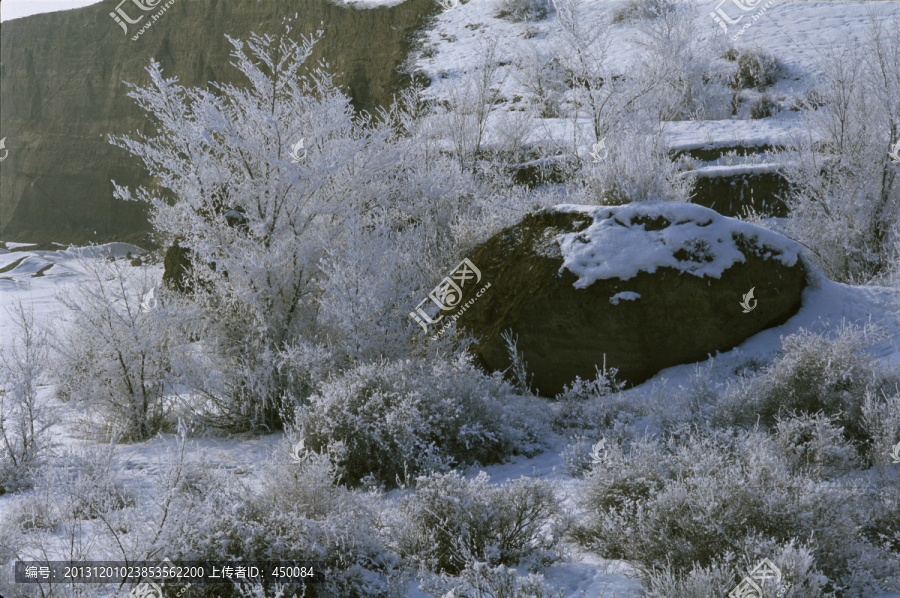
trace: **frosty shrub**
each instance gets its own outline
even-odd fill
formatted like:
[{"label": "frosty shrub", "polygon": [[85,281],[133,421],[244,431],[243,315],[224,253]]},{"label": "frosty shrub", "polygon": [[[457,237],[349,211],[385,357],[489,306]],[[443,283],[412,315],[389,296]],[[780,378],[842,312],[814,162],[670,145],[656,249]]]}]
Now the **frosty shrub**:
[{"label": "frosty shrub", "polygon": [[877,359],[865,353],[865,349],[885,340],[884,333],[872,325],[861,327],[843,323],[834,334],[816,333],[806,330],[782,338],[782,355],[757,375],[748,378],[728,390],[717,408],[718,420],[752,427],[761,417],[761,424],[774,428],[778,414],[803,413],[811,416],[820,412],[833,418],[834,424],[842,428],[846,439],[858,444],[868,452],[872,439],[863,422],[863,407],[867,393],[891,388],[898,383],[900,372],[887,370],[880,366]]},{"label": "frosty shrub", "polygon": [[777,110],[778,106],[769,94],[763,94],[750,106],[750,119],[760,119],[772,116]]},{"label": "frosty shrub", "polygon": [[765,589],[776,593],[784,589],[790,582],[789,595],[793,598],[813,598],[834,597],[833,593],[823,594],[824,577],[814,567],[814,558],[810,549],[806,547],[796,547],[790,543],[782,545],[751,539],[746,542],[741,551],[745,556],[741,560],[734,555],[726,555],[706,567],[697,566],[685,573],[678,573],[668,566],[648,572],[644,582],[647,598],[707,598],[713,596],[726,596],[758,562],[752,560],[754,555],[766,555],[782,572],[783,580],[779,587],[773,587],[770,582]]},{"label": "frosty shrub", "polygon": [[611,11],[611,22],[618,23],[634,19],[647,19],[654,18],[666,11],[672,9],[673,2],[670,0],[624,0],[617,5],[613,7]]},{"label": "frosty shrub", "polygon": [[574,386],[558,396],[558,403],[554,406],[554,415],[551,424],[554,431],[560,434],[576,433],[587,430],[600,431],[613,429],[619,426],[626,426],[634,421],[635,416],[641,412],[641,406],[635,403],[634,398],[621,397],[616,394],[601,394],[582,398],[577,394],[580,389]]},{"label": "frosty shrub", "polygon": [[707,567],[695,567],[685,574],[679,574],[667,566],[661,569],[647,571],[644,596],[648,598],[707,598],[713,596],[725,596],[735,587],[734,574],[730,566],[718,563]]},{"label": "frosty shrub", "polygon": [[21,530],[27,531],[40,530],[57,530],[61,525],[79,529],[83,521],[97,519],[108,521],[116,517],[112,514],[135,504],[135,496],[118,479],[121,473],[121,466],[111,446],[88,446],[67,452],[59,459],[41,468],[40,476],[36,477],[33,494],[26,499],[13,503],[10,513],[10,521]]},{"label": "frosty shrub", "polygon": [[572,201],[588,205],[621,205],[637,201],[657,200],[662,201],[689,201],[692,182],[688,177],[682,176],[678,167],[669,157],[662,138],[658,135],[626,134],[616,135],[614,144],[608,141],[611,146],[606,159],[596,163],[591,155],[584,156],[579,171],[574,174],[572,188]]},{"label": "frosty shrub", "polygon": [[[607,455],[602,464],[598,464],[586,478],[582,496],[585,505],[592,513],[598,511],[615,511],[645,501],[662,489],[667,475],[664,462],[660,459],[660,449],[657,442],[651,438],[645,436],[638,439],[633,443],[627,456],[622,452],[621,447],[614,445],[607,447]],[[577,537],[581,535],[582,526],[577,526],[575,532]]]},{"label": "frosty shrub", "polygon": [[486,376],[473,367],[468,359],[462,356],[456,359],[382,361],[358,366],[322,384],[320,392],[310,397],[308,403],[295,409],[296,427],[306,439],[306,444],[312,451],[327,449],[345,482],[356,483],[369,474],[390,485],[403,474],[445,470],[453,465],[497,462],[515,453],[533,453],[541,447],[542,424],[538,423],[544,411],[534,402],[517,396],[500,375]]},{"label": "frosty shrub", "polygon": [[491,485],[485,472],[468,481],[456,470],[444,474],[437,473],[417,478],[416,492],[403,500],[401,507],[406,521],[395,536],[398,552],[412,562],[426,567],[433,572],[456,574],[475,561],[492,565],[517,565],[522,560],[535,567],[548,564],[558,557],[554,551],[563,531],[557,517],[560,512],[552,487],[548,482],[523,477],[503,485]]},{"label": "frosty shrub", "polygon": [[[311,388],[298,387],[282,369],[284,352],[299,339],[328,348],[337,370],[349,361],[393,358],[420,350],[407,314],[459,254],[451,228],[467,218],[473,195],[473,175],[459,168],[421,137],[427,134],[418,121],[420,98],[407,92],[399,103],[377,115],[355,114],[349,97],[333,85],[331,75],[306,63],[321,33],[295,41],[288,23],[284,35],[232,39],[234,65],[248,81],[247,86],[217,85],[189,89],[164,76],[158,62],[149,65],[150,83],[129,93],[154,122],[154,134],[110,138],[111,142],[142,159],[150,175],[159,180],[159,188],[115,189],[118,198],[148,202],[157,238],[190,249],[195,283],[180,312],[191,314],[190,325],[211,368],[192,368],[194,379],[185,376],[181,383],[207,400],[222,425],[233,430],[279,428],[284,405],[300,401]],[[491,87],[476,87],[472,102],[480,102],[478,125],[483,134]],[[365,255],[366,277],[360,281],[359,255]],[[411,254],[422,258],[414,269]],[[353,318],[341,313],[351,307]]]},{"label": "frosty shrub", "polygon": [[61,467],[48,468],[40,483],[39,490],[57,494],[63,498],[67,515],[72,515],[79,519],[92,519],[134,504],[134,495],[117,479],[121,474],[122,466],[115,453],[113,444],[104,446],[88,446],[71,451],[61,461]]},{"label": "frosty shrub", "polygon": [[886,465],[893,460],[889,455],[900,440],[900,385],[895,384],[893,388],[889,387],[879,392],[867,390],[862,407],[862,425],[871,440],[871,458],[877,465]]},{"label": "frosty shrub", "polygon": [[[416,356],[422,357],[442,350],[447,353],[459,352],[452,334],[445,334],[434,342],[409,316],[415,305],[433,289],[436,282],[434,274],[454,267],[458,262],[451,264],[435,255],[435,249],[447,245],[429,237],[399,233],[384,225],[373,227],[353,219],[345,228],[353,233],[338,249],[328,248],[321,263],[319,326],[329,339],[330,356],[337,367],[332,367],[331,372],[376,359],[394,360]],[[296,398],[305,399],[308,394]]]},{"label": "frosty shrub", "polygon": [[[202,493],[176,492],[166,504],[166,514],[150,546],[163,550],[171,560],[295,560],[299,558],[322,561],[326,567],[325,583],[307,586],[306,597],[333,596],[385,596],[385,582],[380,573],[395,564],[396,558],[387,553],[375,530],[377,510],[367,502],[365,495],[334,485],[335,473],[326,455],[312,454],[299,463],[289,459],[286,450],[282,450],[260,471],[262,483],[259,488],[248,487],[232,474],[218,473],[214,484],[207,486]],[[208,591],[203,596],[222,596],[222,586],[200,586],[198,590]],[[267,587],[262,595],[273,596],[273,588]]]},{"label": "frosty shrub", "polygon": [[900,269],[900,199],[900,174],[887,155],[900,135],[900,37],[892,33],[900,26],[900,17],[883,15],[873,10],[868,16],[869,28],[862,40],[847,40],[843,47],[823,51],[817,59],[816,99],[801,112],[803,128],[785,151],[775,154],[792,191],[785,199],[790,212],[786,223],[787,235],[803,243],[811,260],[832,280],[854,284],[863,284],[894,280]]},{"label": "frosty shrub", "polygon": [[562,95],[568,88],[565,81],[566,76],[558,60],[551,57],[541,51],[536,46],[528,44],[522,47],[513,76],[521,87],[526,91],[531,94],[534,102],[538,107],[538,117],[543,118],[557,118],[562,115],[560,103],[562,99]]},{"label": "frosty shrub", "polygon": [[663,121],[698,119],[711,120],[729,118],[732,91],[728,86],[729,64],[719,57],[720,42],[716,40],[704,40],[692,3],[667,2],[655,10],[654,17],[631,21],[640,34],[637,41],[644,51],[637,53],[638,63],[628,72],[634,91],[629,112],[645,113],[652,126]]},{"label": "frosty shrub", "polygon": [[773,437],[780,450],[787,458],[792,472],[803,470],[817,480],[839,476],[860,466],[859,454],[855,447],[844,438],[843,429],[835,424],[837,416],[827,416],[820,412],[815,414],[802,413],[783,417],[778,417]]},{"label": "frosty shrub", "polygon": [[611,443],[622,444],[630,441],[633,436],[633,424],[642,407],[635,402],[633,397],[627,398],[618,394],[625,384],[615,379],[616,368],[602,371],[598,368],[595,380],[585,381],[578,378],[556,397],[558,403],[553,406],[553,417],[551,424],[552,430],[573,440],[562,453],[569,475],[579,475],[590,468],[590,453],[601,437]]},{"label": "frosty shrub", "polygon": [[48,357],[45,332],[35,325],[33,314],[19,303],[9,310],[13,323],[13,328],[0,355],[0,495],[28,486],[34,469],[40,466],[49,444],[49,431],[50,419],[48,409],[38,401],[37,387],[47,363]]},{"label": "frosty shrub", "polygon": [[53,338],[54,352],[51,369],[60,398],[85,405],[101,419],[84,425],[84,435],[97,433],[95,425],[101,426],[100,438],[136,441],[149,438],[167,424],[167,408],[162,399],[174,341],[162,310],[147,311],[141,307],[142,300],[155,284],[148,270],[132,271],[117,260],[99,259],[82,259],[79,264],[87,279],[59,298],[72,314]]},{"label": "frosty shrub", "polygon": [[683,576],[698,568],[694,576],[704,577],[699,569],[727,561],[728,554],[743,554],[751,564],[794,542],[806,543],[815,561],[802,571],[822,571],[822,595],[844,589],[835,595],[861,597],[873,590],[878,580],[891,573],[898,556],[890,547],[865,535],[873,512],[892,512],[875,488],[846,479],[838,483],[826,481],[820,483],[801,473],[791,474],[790,463],[770,436],[760,432],[707,432],[703,436],[696,431],[669,439],[666,447],[654,443],[636,444],[627,456],[611,450],[609,458],[596,466],[583,483],[580,500],[587,516],[576,528],[574,537],[606,558],[622,558],[637,565],[646,578],[667,571],[670,579]]},{"label": "frosty shrub", "polygon": [[498,18],[504,18],[514,22],[529,21],[539,21],[544,19],[548,15],[552,8],[551,0],[500,0],[499,7]]},{"label": "frosty shrub", "polygon": [[775,57],[761,49],[742,48],[738,50],[732,48],[725,52],[724,57],[728,60],[735,63],[735,70],[731,80],[731,85],[734,89],[757,88],[761,89],[770,86],[776,82],[781,69]]},{"label": "frosty shrub", "polygon": [[666,437],[677,434],[679,429],[686,427],[706,428],[719,400],[717,389],[711,381],[714,359],[710,359],[707,364],[694,366],[686,385],[681,385],[672,390],[666,381],[654,390],[644,401],[658,429]]}]

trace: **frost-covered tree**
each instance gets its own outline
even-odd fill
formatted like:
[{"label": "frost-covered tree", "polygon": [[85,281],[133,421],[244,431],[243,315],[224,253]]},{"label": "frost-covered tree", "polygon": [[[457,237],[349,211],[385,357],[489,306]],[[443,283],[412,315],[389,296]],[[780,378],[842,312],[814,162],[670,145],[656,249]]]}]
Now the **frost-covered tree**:
[{"label": "frost-covered tree", "polygon": [[642,92],[639,109],[651,115],[654,122],[693,119],[719,119],[731,117],[730,102],[732,94],[728,86],[730,72],[721,56],[724,49],[722,42],[715,38],[711,40],[702,39],[696,20],[696,8],[693,4],[661,0],[647,3],[645,16],[633,22],[640,35],[636,41],[643,50],[638,54],[633,76],[637,81],[632,85]]},{"label": "frost-covered tree", "polygon": [[269,426],[280,424],[279,410],[285,400],[297,401],[283,354],[295,341],[326,346],[339,369],[355,362],[422,353],[425,335],[407,315],[460,258],[456,235],[468,229],[463,222],[492,218],[491,201],[475,201],[476,194],[485,195],[472,177],[418,136],[427,132],[416,122],[422,104],[415,93],[403,94],[400,102],[374,116],[354,113],[348,96],[335,87],[329,74],[305,64],[318,37],[291,40],[290,25],[281,37],[252,35],[248,41],[232,40],[234,64],[248,80],[244,86],[211,83],[209,89],[181,87],[175,78],[165,78],[157,62],[150,63],[151,85],[129,93],[156,123],[157,134],[111,137],[111,142],[139,157],[159,183],[156,189],[117,187],[117,197],[150,203],[152,221],[161,242],[176,240],[191,251],[196,335],[206,345],[207,377],[192,383],[231,414],[230,421]]},{"label": "frost-covered tree", "polygon": [[35,466],[39,465],[48,447],[49,436],[48,429],[51,422],[47,408],[38,400],[37,387],[47,365],[48,355],[45,331],[35,324],[33,312],[27,311],[20,302],[8,310],[13,322],[12,330],[0,357],[0,495],[26,485]]},{"label": "frost-covered tree", "polygon": [[89,422],[100,424],[100,436],[128,440],[144,440],[164,427],[167,408],[162,399],[172,359],[177,343],[185,341],[170,333],[174,328],[167,325],[165,314],[151,309],[159,305],[147,299],[154,282],[146,270],[133,271],[115,260],[108,262],[104,259],[81,259],[79,265],[87,279],[59,298],[70,314],[52,337],[54,352],[51,368],[59,397],[80,403],[101,420]]},{"label": "frost-covered tree", "polygon": [[888,278],[900,269],[900,173],[887,154],[900,137],[900,39],[895,33],[900,25],[900,17],[887,18],[871,13],[868,34],[860,43],[849,39],[842,48],[831,48],[820,55],[818,68],[820,72],[815,89],[817,101],[804,109],[804,130],[788,150],[780,154],[784,173],[794,190],[787,200],[791,213],[787,232],[806,246],[813,258],[829,277],[842,282],[859,283]]}]

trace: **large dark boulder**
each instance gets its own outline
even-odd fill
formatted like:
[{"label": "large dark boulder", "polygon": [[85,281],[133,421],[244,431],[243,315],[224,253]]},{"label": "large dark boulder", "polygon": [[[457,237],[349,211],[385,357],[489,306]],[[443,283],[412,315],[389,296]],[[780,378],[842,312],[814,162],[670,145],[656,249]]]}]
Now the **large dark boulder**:
[{"label": "large dark boulder", "polygon": [[[511,364],[502,333],[512,330],[537,390],[544,396],[555,396],[577,377],[591,379],[602,364],[619,369],[618,377],[632,384],[641,383],[665,367],[698,361],[715,352],[727,350],[760,331],[785,321],[798,310],[807,277],[799,245],[765,229],[728,218],[701,206],[669,202],[640,202],[618,207],[562,206],[532,214],[488,240],[470,256],[481,275],[479,284],[464,287],[460,305],[466,305],[486,283],[492,285],[459,316],[457,323],[481,339],[472,349],[488,369],[503,370]],[[753,295],[745,304],[756,307],[748,311],[740,304],[753,288]]]}]

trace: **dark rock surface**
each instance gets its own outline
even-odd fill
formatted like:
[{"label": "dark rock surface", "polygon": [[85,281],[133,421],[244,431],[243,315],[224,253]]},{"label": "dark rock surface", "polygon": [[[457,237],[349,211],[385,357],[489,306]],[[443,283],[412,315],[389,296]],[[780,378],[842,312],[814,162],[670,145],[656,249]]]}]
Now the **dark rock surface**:
[{"label": "dark rock surface", "polygon": [[[458,324],[482,338],[472,349],[485,367],[501,371],[511,364],[501,333],[511,329],[541,395],[554,396],[577,377],[593,379],[597,365],[618,368],[618,378],[633,384],[643,382],[661,369],[704,359],[711,353],[728,350],[754,334],[784,321],[797,311],[806,281],[806,269],[797,244],[764,229],[728,218],[700,206],[667,202],[641,202],[617,207],[561,206],[526,216],[521,222],[495,235],[471,254],[471,260],[482,272],[481,284],[466,287],[461,303],[465,304],[481,286],[489,282],[492,287],[459,317]],[[755,308],[745,314],[741,302],[752,287],[755,297],[746,302]]]},{"label": "dark rock surface", "polygon": [[189,283],[186,278],[187,272],[191,267],[191,258],[193,253],[189,248],[181,247],[177,242],[169,247],[164,258],[164,262],[163,283],[170,288],[177,291],[184,292],[189,290]]},{"label": "dark rock surface", "polygon": [[[111,179],[124,186],[153,185],[140,162],[107,142],[107,136],[139,131],[152,134],[152,125],[127,94],[126,81],[143,86],[150,80],[145,70],[151,58],[160,62],[167,77],[177,76],[182,86],[206,86],[209,80],[244,85],[243,75],[230,65],[232,47],[224,35],[246,39],[250,33],[278,34],[284,31],[283,18],[296,16],[290,33],[297,39],[323,28],[324,34],[306,63],[314,66],[324,59],[338,84],[350,94],[357,109],[373,110],[390,103],[392,95],[408,81],[398,70],[425,18],[441,9],[434,0],[407,0],[397,6],[357,9],[324,0],[177,0],[135,40],[131,39],[150,18],[129,27],[127,35],[110,15],[119,3],[111,0],[79,9],[44,14],[3,22],[0,40],[0,126],[9,154],[0,167],[0,238],[7,241],[78,243],[124,241],[150,247],[145,204],[114,200]],[[128,1],[121,8],[134,20],[143,13]],[[162,5],[159,0],[143,0],[147,6]]]},{"label": "dark rock surface", "polygon": [[744,214],[746,207],[750,207],[761,214],[777,217],[787,217],[788,209],[782,199],[790,192],[790,184],[779,171],[755,171],[752,166],[743,170],[727,168],[718,171],[714,168],[702,169],[695,177],[692,192],[692,203],[713,209],[726,216],[738,216]]}]

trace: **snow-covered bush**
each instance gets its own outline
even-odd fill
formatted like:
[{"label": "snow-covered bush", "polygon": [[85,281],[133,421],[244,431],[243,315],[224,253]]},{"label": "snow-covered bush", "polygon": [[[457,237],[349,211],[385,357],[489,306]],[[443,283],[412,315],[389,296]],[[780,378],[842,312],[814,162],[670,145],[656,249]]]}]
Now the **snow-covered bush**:
[{"label": "snow-covered bush", "polygon": [[787,149],[776,154],[783,172],[792,189],[786,200],[790,213],[786,223],[788,235],[804,244],[811,259],[833,280],[855,284],[892,280],[900,270],[900,175],[887,154],[900,135],[900,37],[894,34],[900,26],[900,17],[889,18],[872,12],[868,34],[862,41],[848,40],[843,48],[824,51],[819,58],[815,105],[806,106],[802,114],[804,127]]},{"label": "snow-covered bush", "polygon": [[398,552],[412,562],[426,567],[433,572],[456,574],[475,563],[514,566],[521,561],[537,568],[550,563],[558,557],[555,550],[564,528],[552,486],[546,481],[521,478],[502,485],[491,485],[485,472],[468,481],[457,471],[417,477],[416,492],[403,500],[401,507],[406,521],[394,536]]},{"label": "snow-covered bush", "polygon": [[900,385],[895,384],[893,388],[889,387],[878,392],[867,390],[862,407],[862,425],[871,441],[871,458],[876,464],[885,465],[889,462],[893,447],[900,443]]},{"label": "snow-covered bush", "polygon": [[705,365],[694,366],[686,385],[673,389],[665,382],[654,389],[645,403],[659,431],[666,437],[672,436],[685,427],[696,427],[705,428],[719,400],[718,389],[710,381],[713,371],[713,359]]},{"label": "snow-covered bush", "polygon": [[463,356],[452,361],[442,358],[423,360],[383,361],[360,365],[321,384],[321,390],[295,411],[296,427],[306,439],[306,446],[315,451],[326,449],[346,482],[355,483],[370,474],[389,485],[403,474],[445,470],[454,465],[498,462],[512,454],[537,450],[543,428],[539,421],[543,411],[536,402],[518,397],[500,375],[485,376]]},{"label": "snow-covered bush", "polygon": [[600,161],[589,155],[580,161],[580,169],[573,174],[574,181],[571,186],[572,202],[588,205],[621,205],[637,201],[688,201],[692,184],[690,178],[682,176],[679,168],[670,158],[660,135],[627,134],[622,132],[607,140],[608,155]]},{"label": "snow-covered bush", "polygon": [[[377,510],[363,494],[334,485],[334,471],[325,455],[311,454],[299,462],[289,458],[286,451],[281,451],[261,470],[262,487],[250,488],[234,476],[219,472],[215,483],[207,487],[203,493],[176,492],[165,505],[166,517],[159,523],[148,547],[163,550],[172,561],[275,560],[320,560],[325,566],[324,583],[307,585],[306,597],[329,596],[383,597],[388,595],[384,572],[396,566],[397,558],[386,551],[376,531]],[[201,596],[219,596],[220,586],[201,586],[198,590],[208,591]],[[272,588],[268,588],[264,596],[272,596]]]},{"label": "snow-covered bush", "polygon": [[434,255],[435,248],[448,245],[423,236],[404,234],[384,229],[365,230],[355,222],[346,225],[356,233],[336,250],[328,249],[320,265],[322,273],[319,285],[321,289],[319,324],[329,340],[334,361],[343,368],[375,359],[395,360],[412,356],[432,355],[439,351],[452,354],[459,343],[452,335],[444,335],[434,341],[409,317],[409,313],[436,284],[434,273],[449,269],[445,258]]},{"label": "snow-covered bush", "polygon": [[858,450],[844,438],[843,429],[835,423],[837,415],[828,416],[820,412],[815,414],[803,413],[782,417],[778,417],[773,437],[780,451],[787,457],[792,472],[803,470],[817,480],[838,476],[860,467]]},{"label": "snow-covered bush", "polygon": [[769,94],[762,94],[750,107],[750,119],[760,119],[770,117],[776,112],[778,107],[776,103]]},{"label": "snow-covered bush", "polygon": [[872,439],[863,422],[863,407],[868,393],[889,389],[898,383],[900,372],[887,370],[881,366],[876,358],[865,353],[865,349],[884,340],[884,333],[870,324],[860,327],[843,323],[833,335],[802,330],[782,339],[782,355],[756,375],[743,379],[726,391],[716,408],[715,419],[726,425],[736,424],[749,428],[759,422],[773,429],[779,415],[797,413],[811,416],[820,412],[834,419],[834,423],[843,429],[844,437],[870,452]]},{"label": "snow-covered bush", "polygon": [[[505,47],[498,36],[492,36],[478,43],[476,61],[452,88],[446,100],[446,109],[438,113],[435,120],[438,134],[450,143],[460,171],[475,174],[479,171],[480,161],[488,155],[496,159],[498,149],[487,142],[498,136],[500,128],[492,124],[494,106],[502,100],[501,92],[506,75],[499,65],[507,59]],[[505,148],[509,151],[519,148]]]},{"label": "snow-covered bush", "polygon": [[[585,16],[586,11],[595,10],[582,0],[553,0],[556,14],[550,33],[553,51],[552,61],[564,77],[569,90],[565,95],[567,118],[571,119],[575,128],[574,147],[567,148],[568,152],[578,156],[580,145],[598,143],[610,133],[615,125],[619,129],[626,128],[615,123],[635,120],[628,113],[629,107],[640,92],[611,67],[608,58],[610,43],[610,33],[608,25],[598,20]],[[590,123],[590,131],[587,139],[580,138],[579,119],[586,115]]]},{"label": "snow-covered bush", "polygon": [[[668,566],[648,572],[644,580],[645,594],[648,598],[707,598],[711,596],[725,596],[736,587],[744,575],[758,564],[746,556],[742,560],[733,555],[725,555],[709,566],[696,566],[686,573],[678,573]],[[806,547],[796,547],[791,544],[774,546],[752,539],[747,541],[742,552],[746,554],[765,554],[782,573],[782,582],[776,588],[771,581],[766,583],[766,590],[777,592],[787,590],[792,598],[835,598],[833,593],[823,593],[824,577],[814,567],[814,558],[810,549]]]},{"label": "snow-covered bush", "polygon": [[51,422],[47,408],[38,401],[37,386],[47,364],[48,356],[45,332],[36,326],[32,312],[26,311],[21,302],[9,309],[14,328],[0,356],[0,495],[28,486],[35,467],[39,467],[49,446],[49,435],[48,428]]},{"label": "snow-covered bush", "polygon": [[14,503],[10,518],[22,529],[29,530],[54,529],[63,522],[73,525],[79,525],[81,521],[106,517],[135,503],[135,496],[117,478],[121,473],[122,467],[111,446],[88,446],[67,452],[59,459],[41,469],[41,475],[36,478],[34,492],[28,499]]},{"label": "snow-covered bush", "polygon": [[84,259],[79,264],[85,275],[85,282],[72,287],[72,292],[58,297],[71,314],[54,336],[51,372],[56,381],[58,396],[87,406],[91,415],[96,414],[101,420],[86,422],[82,433],[121,440],[141,440],[151,436],[167,425],[167,407],[162,398],[177,338],[163,311],[142,307],[155,282],[147,270],[124,267],[118,260]]},{"label": "snow-covered bush", "polygon": [[618,23],[630,20],[655,18],[665,11],[672,9],[674,3],[670,0],[624,0],[611,9],[611,22]]},{"label": "snow-covered bush", "polygon": [[38,489],[45,492],[54,493],[62,497],[66,510],[65,514],[81,519],[92,519],[134,504],[135,498],[130,490],[124,486],[118,478],[121,474],[122,464],[115,454],[114,445],[88,446],[71,451],[58,462],[62,467],[48,467]]},{"label": "snow-covered bush", "polygon": [[568,90],[566,82],[566,75],[560,64],[559,60],[541,51],[534,44],[524,44],[520,51],[513,75],[519,85],[532,96],[533,103],[537,105],[539,118],[557,118],[562,116],[561,104],[564,92]]},{"label": "snow-covered bush", "polygon": [[762,49],[754,48],[743,48],[739,50],[731,48],[722,55],[725,59],[735,63],[735,69],[730,82],[732,88],[736,90],[748,88],[755,88],[762,89],[775,83],[781,71],[781,67],[775,57]]},{"label": "snow-covered bush", "polygon": [[582,486],[580,502],[588,515],[577,527],[574,537],[606,558],[621,558],[636,563],[646,573],[667,571],[680,577],[699,567],[711,567],[726,560],[729,554],[746,554],[748,562],[756,562],[795,542],[806,542],[816,560],[802,570],[807,583],[817,579],[806,575],[807,571],[821,570],[823,595],[840,590],[842,596],[864,596],[896,568],[897,553],[888,545],[866,535],[873,510],[887,513],[876,488],[844,480],[838,484],[828,481],[819,483],[800,473],[792,474],[787,460],[772,438],[761,432],[708,431],[704,434],[695,432],[670,439],[665,448],[657,443],[636,444],[627,456],[611,450],[608,458],[596,465]]},{"label": "snow-covered bush", "polygon": [[615,368],[603,371],[598,369],[596,379],[586,382],[578,378],[565,388],[564,392],[557,395],[557,404],[553,406],[554,410],[551,426],[554,432],[568,437],[571,441],[562,454],[568,474],[575,476],[589,470],[593,449],[601,439],[612,444],[622,445],[631,441],[634,435],[633,423],[642,406],[634,403],[634,398],[626,398],[617,394],[625,384],[615,380]]},{"label": "snow-covered bush", "polygon": [[501,0],[498,5],[499,11],[497,15],[498,18],[504,18],[514,22],[529,21],[539,21],[543,19],[548,15],[552,8],[551,0]]},{"label": "snow-covered bush", "polygon": [[[342,359],[372,360],[421,349],[422,336],[415,337],[407,314],[440,276],[459,256],[451,228],[467,217],[472,197],[472,179],[419,137],[427,133],[415,122],[420,98],[403,93],[404,101],[376,117],[354,113],[349,97],[333,86],[329,74],[306,65],[316,39],[290,40],[290,27],[284,36],[252,36],[248,41],[231,40],[235,67],[249,80],[248,86],[213,85],[208,89],[187,89],[164,77],[158,62],[149,66],[151,84],[130,94],[153,119],[158,136],[111,137],[111,141],[142,159],[150,174],[159,181],[159,190],[117,188],[117,197],[150,203],[152,222],[162,243],[176,239],[193,253],[194,293],[188,297],[193,329],[217,375],[181,383],[208,397],[232,428],[278,427],[282,408],[303,399],[303,390],[284,386],[290,383],[278,370],[284,352],[297,338],[328,348],[340,368]],[[369,257],[370,272],[360,280],[355,250]],[[375,321],[355,301],[372,292]],[[478,155],[478,140],[462,139],[467,158]],[[476,118],[481,133],[490,104],[481,103]],[[391,271],[413,265],[411,255],[424,255],[410,273]],[[494,64],[474,78],[490,82]],[[493,94],[491,86],[474,86],[474,92]],[[354,317],[340,316],[342,310],[355,305]],[[473,133],[466,116],[460,135]],[[393,249],[403,247],[405,253],[391,259]]]},{"label": "snow-covered bush", "polygon": [[674,120],[701,119],[707,120],[729,118],[732,93],[728,86],[729,64],[719,56],[719,40],[703,40],[698,25],[695,6],[691,3],[668,2],[656,10],[654,18],[635,20],[633,25],[641,34],[637,41],[644,49],[637,57],[639,61],[630,71],[633,101],[628,104],[628,112],[646,112],[653,124]]},{"label": "snow-covered bush", "polygon": [[[621,447],[617,445],[608,446],[602,463],[596,465],[586,479],[582,494],[583,503],[589,512],[589,522],[597,511],[615,511],[647,500],[663,488],[666,476],[665,463],[660,457],[658,442],[651,438],[645,436],[634,440],[627,455],[623,452]],[[575,529],[575,537],[585,541],[589,537],[583,534],[588,529],[584,523],[579,523]]]}]

